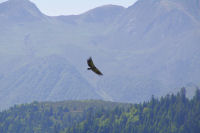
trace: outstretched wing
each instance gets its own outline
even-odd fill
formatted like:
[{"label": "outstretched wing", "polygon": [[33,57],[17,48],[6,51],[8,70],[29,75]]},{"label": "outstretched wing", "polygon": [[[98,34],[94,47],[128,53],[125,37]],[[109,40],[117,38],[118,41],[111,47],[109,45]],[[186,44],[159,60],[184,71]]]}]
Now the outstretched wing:
[{"label": "outstretched wing", "polygon": [[91,56],[87,61],[89,67],[94,68],[95,66],[93,62]]},{"label": "outstretched wing", "polygon": [[93,70],[92,71],[99,75],[104,75],[95,67],[91,69]]}]

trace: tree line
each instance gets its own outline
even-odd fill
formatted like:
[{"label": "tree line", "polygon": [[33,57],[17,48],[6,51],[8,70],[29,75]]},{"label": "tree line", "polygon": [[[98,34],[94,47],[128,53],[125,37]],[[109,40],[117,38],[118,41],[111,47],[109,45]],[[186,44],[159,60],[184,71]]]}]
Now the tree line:
[{"label": "tree line", "polygon": [[186,96],[186,92],[184,87],[176,94],[169,94],[163,97],[157,98],[153,97],[147,102],[136,104],[125,104],[91,100],[85,101],[71,101],[60,103],[61,102],[53,103],[40,103],[36,102],[29,104],[18,105],[11,108],[5,111],[0,112],[0,132],[3,133],[72,133],[198,133],[200,130],[200,90],[197,89],[193,98],[189,99]]}]

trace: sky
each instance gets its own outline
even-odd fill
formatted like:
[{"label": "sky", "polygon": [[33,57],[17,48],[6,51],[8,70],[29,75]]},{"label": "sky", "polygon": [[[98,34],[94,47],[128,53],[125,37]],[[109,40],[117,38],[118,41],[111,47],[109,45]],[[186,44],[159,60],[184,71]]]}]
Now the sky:
[{"label": "sky", "polygon": [[[79,14],[87,11],[96,7],[108,4],[119,5],[126,7],[130,6],[136,2],[138,0],[29,0],[36,4],[39,9],[45,14],[51,16],[66,15]],[[3,2],[7,0],[5,0],[0,0],[0,2]]]}]

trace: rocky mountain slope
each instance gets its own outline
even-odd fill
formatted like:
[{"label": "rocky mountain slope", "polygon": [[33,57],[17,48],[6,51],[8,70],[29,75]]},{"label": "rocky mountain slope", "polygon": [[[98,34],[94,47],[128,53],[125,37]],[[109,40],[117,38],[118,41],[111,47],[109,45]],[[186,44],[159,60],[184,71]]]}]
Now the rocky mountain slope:
[{"label": "rocky mountain slope", "polygon": [[[100,99],[124,102],[138,102],[149,99],[151,95],[160,96],[170,92],[177,92],[180,87],[187,86],[194,88],[200,84],[199,78],[200,72],[200,44],[200,13],[199,0],[147,0],[140,0],[128,8],[124,8],[119,6],[109,5],[99,7],[79,15],[53,17],[44,15],[34,4],[27,0],[10,0],[0,4],[0,90],[0,106],[3,108],[18,103],[30,102],[34,100],[47,100],[84,99]],[[104,77],[99,77],[88,71],[86,61],[89,56],[92,56],[97,67],[104,73]],[[187,91],[191,93],[193,89]]]}]

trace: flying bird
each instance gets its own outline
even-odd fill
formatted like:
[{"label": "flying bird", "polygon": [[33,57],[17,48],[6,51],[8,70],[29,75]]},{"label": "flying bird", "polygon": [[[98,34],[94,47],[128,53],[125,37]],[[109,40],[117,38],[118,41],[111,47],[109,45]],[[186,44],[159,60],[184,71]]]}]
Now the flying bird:
[{"label": "flying bird", "polygon": [[92,70],[93,72],[99,75],[103,75],[96,67],[93,62],[91,56],[87,61],[88,66],[89,66],[88,70]]}]

